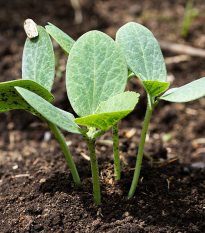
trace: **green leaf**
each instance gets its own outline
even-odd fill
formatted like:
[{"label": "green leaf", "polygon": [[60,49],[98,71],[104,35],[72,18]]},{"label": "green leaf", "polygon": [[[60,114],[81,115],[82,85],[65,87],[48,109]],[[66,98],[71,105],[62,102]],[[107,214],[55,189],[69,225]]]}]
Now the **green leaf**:
[{"label": "green leaf", "polygon": [[50,25],[45,26],[46,30],[58,43],[64,51],[66,54],[67,55],[69,54],[71,49],[75,42],[72,38],[65,33],[54,25],[50,23],[47,23]]},{"label": "green leaf", "polygon": [[91,115],[93,115],[100,103],[107,100],[111,97],[124,91],[127,81],[128,70],[124,56],[117,44],[110,37],[103,33],[98,31],[92,31],[85,34],[79,38],[72,48],[68,60],[66,74],[66,84],[68,96],[72,106],[76,113],[81,117]]},{"label": "green leaf", "polygon": [[94,115],[87,116],[82,118],[78,118],[73,121],[78,124],[97,128],[106,131],[121,119],[123,118],[131,112],[134,108],[138,101],[139,96],[140,95],[134,92],[125,92],[112,97],[106,101],[102,102],[99,106]]},{"label": "green leaf", "polygon": [[23,109],[30,112],[35,114],[38,115],[34,109],[21,97],[14,87],[16,86],[24,88],[34,92],[39,95],[47,101],[51,102],[54,98],[50,92],[36,82],[29,80],[14,80],[16,81],[12,81],[0,83],[0,112],[9,111],[9,110],[18,109]]},{"label": "green leaf", "polygon": [[22,79],[32,80],[38,83],[49,91],[51,91],[54,80],[55,63],[55,59],[52,44],[49,36],[45,29],[39,26],[37,26],[38,31],[39,35],[38,37],[31,39],[27,39],[24,47],[22,65]]},{"label": "green leaf", "polygon": [[147,94],[151,95],[149,96],[151,97],[155,97],[162,93],[166,90],[168,89],[169,85],[169,83],[168,82],[152,81],[142,81],[143,84],[146,90]]},{"label": "green leaf", "polygon": [[166,73],[166,68],[163,56],[159,45],[157,41],[150,30],[143,26],[134,22],[130,22],[121,27],[117,32],[116,37],[117,42],[120,46],[125,56],[129,69],[133,72],[142,80],[155,80],[163,82],[166,81],[167,74]]},{"label": "green leaf", "polygon": [[72,121],[75,119],[73,115],[54,106],[36,94],[23,88],[19,87],[15,87],[16,89],[25,100],[36,110],[44,117],[51,122],[56,125],[63,129],[73,133],[81,134],[81,132],[87,132],[87,130],[84,130],[78,127],[79,126]]},{"label": "green leaf", "polygon": [[205,96],[205,77],[202,78],[197,80],[196,80],[178,88],[173,88],[164,93],[161,97],[157,98],[160,100],[166,100],[172,102],[187,102],[203,97],[201,96]]},{"label": "green leaf", "polygon": [[95,114],[105,113],[110,112],[116,112],[120,111],[131,110],[132,111],[137,103],[140,95],[138,93],[132,92],[126,91],[128,92],[124,92],[110,98],[108,100],[101,103],[95,112]]},{"label": "green leaf", "polygon": [[94,127],[100,129],[104,130],[102,131],[106,131],[110,128],[121,119],[123,118],[131,112],[132,111],[120,111],[122,112],[117,112],[113,113],[113,112],[99,114],[87,116],[86,117],[78,118],[75,119],[74,122],[80,125],[82,125],[90,127]]}]

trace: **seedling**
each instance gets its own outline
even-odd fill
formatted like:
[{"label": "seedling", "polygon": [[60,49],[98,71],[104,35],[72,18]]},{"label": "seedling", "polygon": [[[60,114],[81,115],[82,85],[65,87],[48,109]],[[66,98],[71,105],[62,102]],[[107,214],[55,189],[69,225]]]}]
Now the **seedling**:
[{"label": "seedling", "polygon": [[[68,97],[73,108],[79,117],[75,119],[73,115],[56,107],[37,94],[22,87],[15,87],[18,92],[27,102],[31,106],[38,112],[48,121],[71,133],[75,133],[82,134],[86,141],[89,149],[92,172],[94,196],[95,202],[101,204],[99,176],[97,158],[95,148],[95,142],[97,137],[102,135],[114,125],[116,129],[117,122],[132,111],[138,101],[139,94],[132,92],[124,92],[127,81],[128,71],[126,61],[122,52],[117,43],[104,33],[97,31],[92,31],[83,35],[72,45],[72,49],[67,49],[70,40],[67,40],[68,36],[65,34],[61,39],[63,42],[68,41],[63,49],[69,54],[66,71],[66,85]],[[82,130],[77,124],[88,127]]]},{"label": "seedling", "polygon": [[[25,45],[23,54],[22,71],[22,80],[17,80],[8,82],[0,83],[0,112],[8,111],[15,109],[23,109],[37,116],[45,122],[50,128],[54,135],[57,139],[60,145],[65,156],[69,166],[75,183],[80,186],[81,182],[75,165],[69,150],[64,139],[59,130],[54,124],[46,119],[37,111],[23,99],[21,95],[16,91],[15,87],[23,88],[31,91],[35,93],[40,96],[46,101],[51,102],[54,98],[50,92],[54,81],[55,62],[52,44],[49,36],[45,29],[39,26],[37,26],[38,33],[35,33],[36,38],[32,39],[27,39]],[[32,32],[29,28],[29,36],[31,37]]]},{"label": "seedling", "polygon": [[[159,102],[159,101],[164,100],[172,102],[188,102],[199,98],[205,95],[205,78],[199,79],[181,87],[177,88],[173,88],[167,91],[169,85],[166,81],[167,74],[165,65],[162,53],[159,45],[157,41],[151,32],[145,27],[139,24],[132,22],[130,22],[120,28],[117,33],[116,37],[116,41],[120,46],[123,52],[126,59],[129,70],[133,72],[133,76],[137,76],[142,83],[146,91],[148,101],[146,113],[142,130],[138,152],[135,170],[133,179],[131,187],[129,192],[128,197],[132,197],[136,189],[138,183],[142,161],[146,135],[151,115],[154,109]],[[165,91],[164,95],[158,96]],[[130,78],[132,75],[130,73]]]},{"label": "seedling", "polygon": [[186,6],[184,14],[183,24],[181,32],[181,37],[186,38],[189,30],[189,28],[192,22],[197,16],[199,13],[198,9],[193,7],[194,1],[195,0],[188,0],[186,4]]},{"label": "seedling", "polygon": [[[80,118],[75,118],[73,115],[56,107],[51,104],[53,97],[50,92],[53,83],[54,71],[54,56],[50,40],[45,30],[38,26],[39,37],[27,41],[25,45],[23,57],[23,80],[19,80],[0,84],[0,97],[1,104],[0,111],[5,111],[15,109],[24,109],[38,116],[48,124],[56,137],[65,155],[70,167],[75,182],[80,186],[80,180],[76,168],[69,151],[61,134],[56,126],[73,133],[81,134],[85,139],[89,149],[93,181],[94,199],[96,203],[101,203],[99,176],[97,158],[95,150],[95,144],[96,138],[102,135],[113,126],[113,136],[115,172],[118,180],[120,176],[119,143],[118,132],[118,121],[130,113],[138,102],[139,94],[132,92],[124,92],[127,81],[136,76],[140,79],[147,93],[148,103],[143,127],[140,142],[133,181],[128,196],[129,198],[133,196],[138,183],[144,148],[146,135],[152,112],[160,100],[166,100],[172,102],[188,102],[199,98],[205,95],[205,78],[199,79],[181,87],[168,90],[169,84],[166,80],[166,69],[163,57],[158,42],[150,31],[141,25],[132,22],[125,25],[118,30],[115,43],[110,37],[103,33],[98,31],[92,31],[85,34],[79,38],[76,42],[58,28],[51,24],[46,27],[47,32],[58,42],[65,52],[69,56],[66,71],[66,87],[69,100],[74,110]],[[84,126],[83,130],[78,124]]]},{"label": "seedling", "polygon": [[[50,23],[47,24],[50,24],[46,26],[46,30],[59,44],[67,56],[68,54],[69,56],[70,51],[73,46],[75,42],[74,40],[61,30],[54,25]],[[113,145],[114,163],[114,169],[115,179],[118,180],[121,178],[120,164],[119,147],[118,125],[118,123],[117,122],[116,124],[114,124],[112,128],[113,140]],[[127,77],[130,78],[130,76]]]}]

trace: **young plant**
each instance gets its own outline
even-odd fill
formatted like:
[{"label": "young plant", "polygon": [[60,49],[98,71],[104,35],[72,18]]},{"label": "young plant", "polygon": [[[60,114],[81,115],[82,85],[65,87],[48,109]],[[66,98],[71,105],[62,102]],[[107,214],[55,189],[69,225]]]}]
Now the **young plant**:
[{"label": "young plant", "polygon": [[59,130],[54,124],[46,119],[36,110],[23,99],[21,95],[16,91],[15,87],[23,88],[31,91],[38,95],[42,98],[49,103],[54,99],[51,93],[50,93],[54,80],[55,62],[52,44],[49,36],[45,29],[37,25],[38,37],[31,39],[27,39],[24,47],[22,67],[22,80],[17,80],[8,82],[0,83],[0,112],[8,111],[15,109],[23,109],[37,116],[47,124],[51,130],[58,141],[65,156],[69,166],[75,183],[80,186],[81,182],[75,165],[69,150],[64,139]]},{"label": "young plant", "polygon": [[[69,55],[66,71],[66,85],[68,97],[73,108],[79,117],[75,119],[72,114],[61,110],[57,108],[47,101],[35,93],[21,87],[16,87],[16,89],[27,102],[47,120],[69,132],[82,134],[87,143],[90,155],[91,166],[93,182],[94,199],[96,203],[101,203],[98,164],[95,149],[95,142],[97,137],[102,135],[120,120],[132,111],[138,101],[139,94],[132,92],[124,92],[127,81],[128,71],[126,61],[122,52],[117,43],[104,33],[97,31],[91,31],[80,37],[74,44],[71,50],[66,50]],[[81,128],[76,124],[86,126],[87,130]]]},{"label": "young plant", "polygon": [[[133,196],[138,183],[140,172],[143,155],[144,146],[148,127],[151,115],[154,109],[159,102],[159,101],[164,100],[172,102],[186,102],[194,100],[199,98],[205,95],[205,78],[199,79],[181,87],[177,88],[173,88],[167,91],[170,84],[166,82],[167,73],[166,75],[166,69],[162,53],[159,45],[157,41],[151,32],[145,27],[139,24],[132,22],[130,22],[120,28],[117,33],[116,38],[117,43],[119,44],[123,52],[126,59],[129,70],[133,72],[129,77],[136,75],[142,83],[146,91],[148,101],[146,113],[142,130],[134,175],[131,187],[129,192],[128,197],[132,197]],[[156,97],[165,92],[164,94],[159,97]]]},{"label": "young plant", "polygon": [[198,9],[197,8],[193,8],[194,0],[187,0],[186,6],[184,14],[183,24],[181,32],[181,37],[186,38],[188,33],[189,28],[192,22],[197,16],[199,13]]},{"label": "young plant", "polygon": [[[54,25],[50,23],[47,24],[50,24],[46,26],[46,30],[58,43],[61,47],[67,56],[68,54],[69,56],[70,51],[73,46],[75,42],[74,40],[61,30]],[[117,123],[112,126],[113,144],[114,164],[114,168],[115,180],[119,180],[121,177],[120,161],[119,144],[118,127],[118,123]],[[129,75],[128,79],[130,77]]]}]

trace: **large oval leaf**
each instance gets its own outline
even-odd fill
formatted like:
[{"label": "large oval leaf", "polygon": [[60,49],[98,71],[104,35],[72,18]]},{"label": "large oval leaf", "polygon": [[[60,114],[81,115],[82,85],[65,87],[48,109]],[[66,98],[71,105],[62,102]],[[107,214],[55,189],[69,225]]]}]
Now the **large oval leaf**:
[{"label": "large oval leaf", "polygon": [[47,24],[50,24],[44,27],[46,27],[46,31],[55,39],[64,51],[66,54],[67,55],[69,54],[72,47],[75,42],[72,38],[65,33],[54,25],[50,23]]},{"label": "large oval leaf", "polygon": [[25,79],[32,80],[38,83],[49,91],[51,91],[54,79],[55,65],[55,59],[53,49],[53,47],[49,36],[45,29],[39,26],[37,26],[38,31],[39,35],[38,37],[31,39],[27,39],[24,47],[22,65],[22,79]]},{"label": "large oval leaf", "polygon": [[157,41],[150,30],[143,26],[134,22],[130,22],[123,26],[117,31],[116,38],[117,43],[120,45],[125,56],[129,69],[133,72],[142,80],[155,80],[163,82],[166,81],[166,77],[167,77],[165,64],[163,56],[159,45]]},{"label": "large oval leaf", "polygon": [[31,112],[37,115],[38,115],[34,109],[21,97],[14,87],[16,86],[24,88],[34,92],[39,95],[47,101],[50,102],[54,99],[53,98],[52,94],[47,90],[36,82],[29,80],[14,80],[16,81],[12,81],[0,83],[0,112],[9,111],[9,110],[18,109],[23,109],[27,111]]},{"label": "large oval leaf", "polygon": [[202,78],[197,80],[196,80],[185,85],[177,88],[173,88],[164,93],[161,97],[160,97],[157,99],[173,102],[187,102],[203,97],[201,96],[205,96],[205,77]]},{"label": "large oval leaf", "polygon": [[134,92],[125,92],[117,95],[108,99],[108,100],[101,103],[95,113],[95,115],[92,115],[80,118],[75,119],[74,122],[81,125],[98,128],[103,130],[106,131],[120,120],[130,113],[134,108],[138,101],[139,96],[140,95]]},{"label": "large oval leaf", "polygon": [[44,117],[51,122],[56,125],[63,129],[67,130],[69,132],[81,134],[79,133],[83,132],[87,132],[87,130],[82,129],[76,124],[72,121],[75,119],[73,115],[54,106],[36,94],[23,88],[19,87],[15,87],[18,92],[28,103],[30,105]]},{"label": "large oval leaf", "polygon": [[91,31],[79,38],[72,48],[68,60],[66,74],[66,84],[68,96],[72,106],[76,113],[80,116],[84,116],[93,115],[100,103],[119,93],[124,91],[127,81],[128,72],[126,62],[123,54],[118,46],[110,37],[103,33],[98,31]]}]

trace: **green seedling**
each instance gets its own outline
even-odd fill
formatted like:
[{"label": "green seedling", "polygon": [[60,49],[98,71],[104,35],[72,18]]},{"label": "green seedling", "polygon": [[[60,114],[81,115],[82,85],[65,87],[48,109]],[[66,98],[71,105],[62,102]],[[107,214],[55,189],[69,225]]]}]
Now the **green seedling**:
[{"label": "green seedling", "polygon": [[[142,130],[138,152],[135,170],[133,179],[131,187],[129,192],[128,197],[132,197],[133,196],[137,186],[139,178],[146,136],[151,115],[154,109],[159,102],[159,101],[164,100],[172,102],[186,102],[194,100],[199,98],[205,95],[205,78],[199,79],[181,87],[177,88],[173,88],[167,91],[169,85],[166,81],[167,74],[165,64],[161,50],[159,45],[157,41],[151,32],[145,27],[139,24],[132,22],[130,22],[120,28],[117,33],[116,38],[116,42],[118,43],[122,50],[126,59],[129,70],[133,72],[133,76],[135,75],[139,78],[143,85],[146,91],[148,101],[146,113]],[[162,96],[158,96],[164,92],[165,92]]]},{"label": "green seedling", "polygon": [[[79,117],[75,119],[73,115],[56,107],[37,94],[22,87],[16,87],[16,89],[29,105],[33,107],[38,112],[48,121],[69,132],[81,134],[85,139],[87,143],[90,155],[91,166],[93,182],[94,199],[96,203],[101,203],[98,165],[95,147],[96,138],[102,135],[113,126],[117,131],[117,122],[131,112],[134,108],[138,101],[139,94],[132,92],[124,92],[127,81],[128,71],[126,61],[122,52],[117,43],[104,33],[97,31],[92,31],[83,35],[72,45],[72,49],[66,49],[63,45],[64,39],[61,45],[69,56],[66,69],[66,87],[69,100],[74,110]],[[81,129],[78,125],[86,126],[87,129]],[[52,26],[47,26],[51,33],[51,28],[56,29]],[[68,46],[69,42],[65,45]]]},{"label": "green seedling", "polygon": [[52,44],[49,36],[45,29],[39,26],[37,26],[39,36],[35,38],[31,39],[27,39],[24,47],[22,67],[22,80],[17,80],[8,82],[0,83],[0,112],[8,111],[15,109],[23,109],[37,116],[45,122],[47,123],[54,135],[57,139],[60,145],[65,156],[69,166],[71,170],[71,173],[76,184],[80,186],[81,182],[75,165],[69,150],[63,137],[58,128],[51,122],[44,118],[42,114],[36,110],[23,99],[16,90],[17,87],[26,89],[36,94],[42,98],[46,102],[50,103],[54,98],[50,92],[54,81],[55,62]]},{"label": "green seedling", "polygon": [[[50,24],[46,26],[46,30],[58,43],[66,54],[67,55],[69,55],[70,51],[73,46],[75,42],[75,41],[61,30],[52,24],[51,23],[47,23]],[[115,180],[119,180],[121,178],[120,163],[119,141],[118,130],[118,123],[114,124],[112,129],[113,141],[113,145],[114,163],[114,168]],[[133,73],[132,72],[130,73],[129,71],[128,76],[129,74],[128,79],[129,79],[133,77]]]},{"label": "green seedling", "polygon": [[189,28],[192,22],[197,16],[199,13],[198,9],[193,7],[194,1],[195,0],[188,0],[186,4],[186,6],[184,14],[183,24],[181,32],[181,37],[186,38],[188,34]]}]

